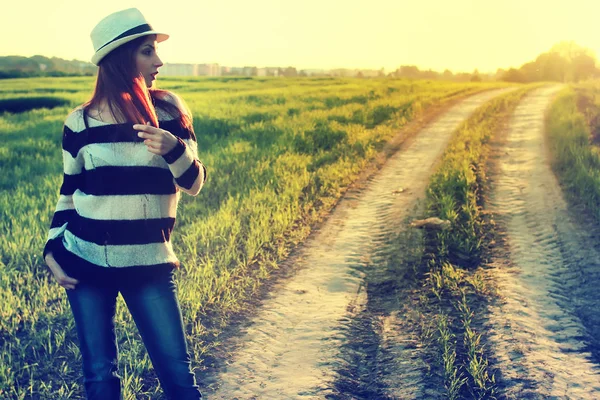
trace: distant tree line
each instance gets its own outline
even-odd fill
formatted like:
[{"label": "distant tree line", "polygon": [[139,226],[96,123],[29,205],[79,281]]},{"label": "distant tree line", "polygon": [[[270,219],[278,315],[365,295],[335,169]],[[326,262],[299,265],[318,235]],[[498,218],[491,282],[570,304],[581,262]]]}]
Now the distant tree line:
[{"label": "distant tree line", "polygon": [[12,56],[6,56],[0,57],[0,79],[41,76],[91,76],[96,74],[97,67],[91,63],[77,60],[66,60],[55,57],[50,58],[37,55],[32,57]]},{"label": "distant tree line", "polygon": [[597,61],[593,51],[580,46],[573,42],[562,42],[553,46],[548,52],[540,54],[535,60],[524,64],[519,68],[499,69],[494,73],[483,74],[476,70],[471,73],[453,73],[448,69],[442,73],[431,70],[421,70],[413,65],[402,66],[387,76],[417,79],[443,80],[464,82],[471,81],[486,81],[491,80],[524,83],[542,81],[576,82],[588,79],[600,78],[600,70],[596,65]]},{"label": "distant tree line", "polygon": [[[420,70],[416,65],[403,65],[387,75],[391,77],[417,79],[444,80],[461,82],[478,81],[490,81],[497,80],[523,83],[541,81],[573,82],[600,77],[600,71],[596,66],[596,58],[593,52],[572,42],[561,42],[552,47],[550,51],[541,54],[533,61],[526,63],[519,68],[511,68],[507,70],[499,69],[494,73],[481,73],[476,69],[471,73],[464,72],[454,73],[447,69],[442,73],[431,70]],[[50,58],[37,55],[32,57],[10,56],[0,57],[0,79],[23,77],[44,76],[91,76],[96,74],[97,67],[89,62],[74,60],[70,61],[55,57]],[[323,72],[315,75],[331,76],[384,77],[383,69],[379,71],[342,69],[336,69]],[[286,68],[269,68],[267,75],[283,76],[290,77],[314,75],[290,66]],[[234,68],[227,72],[222,75],[243,76],[256,76],[258,69],[254,67]]]},{"label": "distant tree line", "polygon": [[590,50],[580,46],[573,42],[561,42],[552,47],[550,51],[539,55],[535,60],[524,64],[518,69],[512,68],[507,71],[501,70],[496,71],[500,80],[511,82],[519,82],[523,83],[528,82],[545,81],[568,82],[575,82],[600,77],[600,71],[596,66],[596,61],[595,54]]},{"label": "distant tree line", "polygon": [[420,70],[417,66],[411,65],[405,65],[400,67],[388,75],[388,76],[400,78],[420,79],[453,81],[462,82],[467,82],[472,81],[477,82],[485,80],[494,80],[495,76],[492,74],[482,74],[476,69],[471,73],[462,72],[458,73],[454,73],[447,69],[442,73],[430,69],[428,70]]}]

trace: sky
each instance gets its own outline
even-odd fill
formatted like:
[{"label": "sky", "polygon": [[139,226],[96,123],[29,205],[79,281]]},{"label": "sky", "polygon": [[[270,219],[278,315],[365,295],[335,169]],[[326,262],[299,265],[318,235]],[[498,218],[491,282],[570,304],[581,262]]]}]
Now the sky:
[{"label": "sky", "polygon": [[155,29],[170,34],[171,38],[159,45],[159,55],[165,63],[217,63],[224,66],[288,67],[293,66],[299,69],[321,69],[344,68],[382,69],[389,73],[402,65],[417,65],[420,69],[449,70],[456,72],[495,72],[497,68],[518,67],[561,41],[574,41],[600,55],[600,0],[412,0],[211,0],[148,0],[144,1],[106,0],[91,2],[83,0],[13,0],[0,11],[0,56],[15,55],[26,56],[39,55],[89,61],[94,51],[89,34],[98,21],[110,13],[130,7],[138,7]]}]

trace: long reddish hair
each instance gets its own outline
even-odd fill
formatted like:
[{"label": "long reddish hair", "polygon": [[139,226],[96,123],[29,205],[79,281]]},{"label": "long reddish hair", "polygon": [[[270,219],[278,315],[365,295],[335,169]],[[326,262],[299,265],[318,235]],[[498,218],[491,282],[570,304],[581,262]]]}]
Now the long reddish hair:
[{"label": "long reddish hair", "polygon": [[180,118],[181,126],[187,128],[191,127],[191,119],[188,114],[170,102],[164,99],[168,92],[161,90],[147,88],[143,75],[136,70],[136,52],[147,37],[141,36],[116,48],[103,58],[100,63],[94,92],[90,100],[83,105],[84,109],[90,107],[99,106],[102,100],[106,100],[110,111],[117,122],[128,122],[144,124],[149,121],[153,126],[158,127],[158,119],[155,106],[161,108],[175,118]]}]

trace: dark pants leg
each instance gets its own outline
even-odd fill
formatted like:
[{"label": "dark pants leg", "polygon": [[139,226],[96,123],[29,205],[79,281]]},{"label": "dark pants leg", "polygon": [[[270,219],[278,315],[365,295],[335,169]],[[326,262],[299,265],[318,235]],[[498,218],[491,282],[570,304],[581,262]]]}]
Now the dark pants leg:
[{"label": "dark pants leg", "polygon": [[118,351],[115,333],[114,318],[118,291],[114,285],[96,285],[80,282],[75,289],[66,291],[70,303],[74,318],[80,345],[80,349],[83,361],[84,383],[88,400],[120,400],[120,378],[118,374],[118,368],[117,357]]},{"label": "dark pants leg", "polygon": [[169,399],[185,400],[190,399],[200,399],[201,395],[191,368],[191,361],[187,346],[179,303],[177,297],[177,290],[172,271],[160,273],[149,279],[144,279],[137,281],[131,281],[121,287],[121,293],[134,319],[165,393]]}]

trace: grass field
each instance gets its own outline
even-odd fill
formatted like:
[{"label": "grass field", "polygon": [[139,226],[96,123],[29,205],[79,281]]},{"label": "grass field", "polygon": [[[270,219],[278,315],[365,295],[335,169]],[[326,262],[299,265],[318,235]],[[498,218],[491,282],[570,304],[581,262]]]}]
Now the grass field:
[{"label": "grass field", "polygon": [[[400,80],[312,79],[220,79],[176,78],[162,80],[159,87],[175,91],[187,102],[194,115],[194,127],[198,137],[200,158],[208,166],[209,180],[198,198],[182,198],[174,238],[174,248],[183,264],[178,279],[181,302],[192,352],[197,364],[211,353],[210,344],[228,322],[229,315],[243,309],[245,303],[294,246],[308,235],[310,228],[338,199],[346,186],[360,175],[361,170],[399,129],[426,109],[455,97],[487,88],[493,85]],[[60,143],[63,122],[70,109],[88,98],[94,83],[90,78],[31,79],[5,80],[0,88],[0,99],[46,96],[66,99],[70,105],[48,109],[37,109],[19,114],[0,113],[0,225],[2,229],[0,241],[0,398],[73,398],[81,395],[81,370],[72,317],[62,289],[53,282],[40,257],[62,179]],[[125,399],[153,397],[158,391],[158,384],[140,339],[124,305],[119,298],[116,321]]]}]

